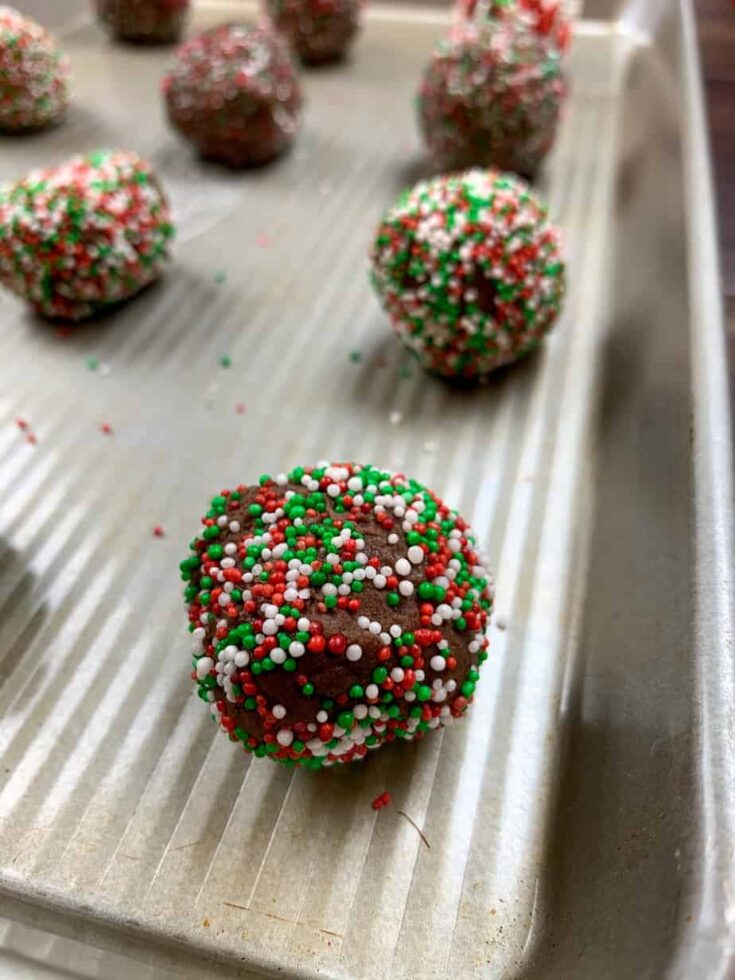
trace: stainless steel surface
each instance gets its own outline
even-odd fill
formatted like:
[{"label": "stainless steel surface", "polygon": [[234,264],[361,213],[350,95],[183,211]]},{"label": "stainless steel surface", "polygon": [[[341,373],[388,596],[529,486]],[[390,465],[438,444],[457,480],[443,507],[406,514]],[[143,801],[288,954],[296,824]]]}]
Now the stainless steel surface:
[{"label": "stainless steel surface", "polygon": [[[541,183],[567,239],[572,284],[563,321],[538,355],[474,392],[457,392],[410,369],[369,292],[363,256],[381,209],[422,169],[410,96],[444,16],[416,9],[375,8],[350,67],[306,74],[307,113],[296,149],[276,166],[246,176],[202,165],[164,127],[156,90],[168,53],[112,47],[91,25],[72,28],[66,38],[76,74],[76,101],[67,126],[37,138],[3,143],[0,179],[104,143],[132,147],[152,157],[175,203],[180,229],[177,262],[166,281],[111,317],[62,337],[3,295],[0,310],[6,353],[0,365],[0,609],[0,912],[30,925],[190,976],[271,971],[307,977],[725,977],[732,955],[732,695],[730,447],[712,282],[712,219],[690,36],[672,7],[646,38],[635,10],[636,33],[583,21],[572,52],[573,93],[559,142]],[[220,736],[191,692],[176,565],[202,505],[214,488],[262,472],[324,457],[372,459],[423,478],[471,518],[493,558],[504,630],[495,629],[477,703],[467,721],[418,745],[387,749],[346,773],[291,773],[243,756]],[[198,26],[230,13],[232,3],[202,5]],[[12,421],[21,414],[31,422],[40,443],[28,446]],[[369,801],[388,788],[395,804],[377,815]],[[118,960],[99,975],[126,975]],[[424,829],[427,847],[399,809]]]}]

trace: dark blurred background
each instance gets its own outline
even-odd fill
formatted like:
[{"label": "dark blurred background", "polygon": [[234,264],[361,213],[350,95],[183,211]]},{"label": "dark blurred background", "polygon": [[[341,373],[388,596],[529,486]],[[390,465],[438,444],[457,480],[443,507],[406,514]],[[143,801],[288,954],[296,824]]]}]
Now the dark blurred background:
[{"label": "dark blurred background", "polygon": [[723,277],[730,353],[730,365],[731,391],[735,400],[735,4],[730,0],[696,0],[695,9],[697,17],[715,171],[718,195]]}]

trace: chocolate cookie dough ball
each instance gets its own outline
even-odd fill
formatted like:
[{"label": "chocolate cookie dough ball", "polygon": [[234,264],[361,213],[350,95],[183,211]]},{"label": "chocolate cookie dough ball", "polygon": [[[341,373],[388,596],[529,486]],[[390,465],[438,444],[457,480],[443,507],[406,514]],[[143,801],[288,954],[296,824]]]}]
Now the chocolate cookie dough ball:
[{"label": "chocolate cookie dough ball", "polygon": [[133,43],[170,43],[179,40],[184,29],[190,4],[188,0],[96,0],[98,16],[101,21],[115,38]]},{"label": "chocolate cookie dough ball", "polygon": [[304,64],[315,65],[337,61],[343,57],[359,28],[360,0],[266,0],[266,9],[276,28],[287,37],[292,48]]},{"label": "chocolate cookie dough ball", "polygon": [[168,205],[148,164],[133,153],[102,151],[86,156],[76,156],[59,167],[31,172],[27,178],[0,191],[0,281],[46,317],[79,320],[138,293],[161,275],[169,255],[169,247],[174,232]]},{"label": "chocolate cookie dough ball", "polygon": [[218,27],[206,32],[183,46],[178,53],[176,63],[164,79],[163,88],[170,122],[181,134],[195,145],[203,157],[220,161],[234,167],[256,166],[266,162],[282,153],[290,144],[297,129],[301,98],[299,83],[285,42],[266,25],[235,24]]},{"label": "chocolate cookie dough ball", "polygon": [[59,123],[64,117],[67,107],[68,61],[55,39],[41,26],[7,6],[0,6],[0,132],[19,132],[43,128]]},{"label": "chocolate cookie dough ball", "polygon": [[421,483],[374,467],[354,464],[318,464],[216,495],[181,567],[194,647],[193,678],[221,727],[250,753],[313,769],[356,760],[386,742],[416,738],[461,716],[473,698],[480,664],[487,658],[486,628],[492,604],[491,583],[474,537],[466,522]]},{"label": "chocolate cookie dough ball", "polygon": [[401,340],[429,371],[452,378],[475,379],[533,350],[558,317],[565,286],[565,269],[558,231],[548,222],[546,209],[521,177],[477,169],[418,183],[388,211],[378,229],[372,252],[372,280],[379,298]]},{"label": "chocolate cookie dough ball", "polygon": [[520,36],[504,29],[463,34],[437,48],[425,72],[418,99],[420,126],[431,157],[439,170],[453,170],[480,164],[532,176],[551,147],[555,135],[560,109],[566,90],[558,48],[545,40],[532,36]]}]

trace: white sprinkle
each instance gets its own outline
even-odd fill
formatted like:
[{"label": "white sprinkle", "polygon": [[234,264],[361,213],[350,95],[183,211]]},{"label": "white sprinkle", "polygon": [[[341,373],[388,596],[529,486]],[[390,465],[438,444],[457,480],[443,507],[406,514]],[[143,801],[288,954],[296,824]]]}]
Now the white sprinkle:
[{"label": "white sprinkle", "polygon": [[430,661],[430,665],[432,669],[438,672],[444,671],[446,667],[446,661],[442,656],[438,655],[433,655]]},{"label": "white sprinkle", "polygon": [[408,549],[407,556],[409,560],[412,564],[420,564],[424,559],[424,551],[419,545],[413,545]]},{"label": "white sprinkle", "polygon": [[347,647],[346,652],[346,658],[353,662],[359,661],[362,657],[363,653],[362,648],[356,644],[352,644]]},{"label": "white sprinkle", "polygon": [[[395,568],[396,573],[402,576],[410,574],[411,570],[411,566],[408,560],[404,558],[400,558],[396,563]],[[410,555],[410,549],[409,551],[409,557]],[[423,550],[422,552],[422,558],[423,556]]]},{"label": "white sprinkle", "polygon": [[280,730],[277,734],[276,738],[279,744],[285,747],[287,747],[292,743],[293,739],[293,732],[290,730]]},{"label": "white sprinkle", "polygon": [[414,588],[413,583],[408,580],[404,580],[399,583],[398,590],[399,588],[399,593],[405,597],[409,596],[413,594]]},{"label": "white sprinkle", "polygon": [[369,684],[365,690],[365,694],[368,699],[372,700],[376,699],[379,695],[379,688],[374,684]]},{"label": "white sprinkle", "polygon": [[198,679],[202,679],[207,676],[214,665],[214,660],[210,657],[203,657],[198,660],[196,667],[196,671]]},{"label": "white sprinkle", "polygon": [[286,709],[282,704],[277,704],[273,706],[272,712],[275,718],[280,719],[284,718],[286,714]]}]

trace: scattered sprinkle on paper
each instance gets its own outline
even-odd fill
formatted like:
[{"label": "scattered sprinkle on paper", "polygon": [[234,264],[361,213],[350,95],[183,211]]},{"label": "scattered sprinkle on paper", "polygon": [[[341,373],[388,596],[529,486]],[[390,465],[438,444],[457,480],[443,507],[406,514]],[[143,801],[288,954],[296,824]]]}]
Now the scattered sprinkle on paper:
[{"label": "scattered sprinkle on paper", "polygon": [[397,425],[401,423],[403,416],[401,412],[397,410],[395,410],[389,413],[389,422],[393,425]]},{"label": "scattered sprinkle on paper", "polygon": [[222,355],[219,360],[219,363],[221,367],[226,369],[232,367],[232,358],[228,355]]}]

